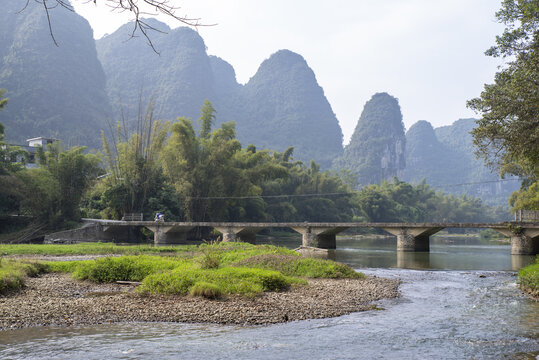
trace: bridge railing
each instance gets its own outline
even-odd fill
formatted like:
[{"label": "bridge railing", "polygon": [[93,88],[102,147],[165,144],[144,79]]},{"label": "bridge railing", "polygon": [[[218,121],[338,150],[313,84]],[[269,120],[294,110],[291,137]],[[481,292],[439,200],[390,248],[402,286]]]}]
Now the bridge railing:
[{"label": "bridge railing", "polygon": [[122,218],[121,220],[124,221],[143,221],[143,213],[125,213]]},{"label": "bridge railing", "polygon": [[525,210],[521,209],[516,211],[515,212],[515,221],[518,222],[539,222],[539,210]]}]

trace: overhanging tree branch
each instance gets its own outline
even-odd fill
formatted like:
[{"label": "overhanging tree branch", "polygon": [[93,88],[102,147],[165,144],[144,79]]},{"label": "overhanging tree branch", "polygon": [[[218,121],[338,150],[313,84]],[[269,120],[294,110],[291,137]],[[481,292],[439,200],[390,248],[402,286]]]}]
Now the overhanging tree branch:
[{"label": "overhanging tree branch", "polygon": [[[149,46],[157,53],[158,53],[151,40],[148,31],[152,31],[163,32],[146,23],[143,18],[145,15],[152,16],[163,14],[185,25],[196,28],[203,26],[213,26],[200,23],[200,18],[193,18],[186,16],[181,16],[178,14],[180,7],[174,6],[170,0],[86,0],[86,4],[92,3],[96,5],[103,4],[111,8],[113,12],[124,12],[128,11],[134,15],[134,25],[130,38],[136,37],[137,31],[140,31],[147,41]],[[67,0],[32,0],[42,5],[46,14],[49,28],[50,34],[55,45],[59,46],[55,38],[50,13],[51,10],[57,7],[62,7],[70,11],[74,11],[73,7]],[[28,7],[30,0],[26,0],[26,4],[20,12],[24,11]],[[144,11],[143,7],[147,7],[153,9],[153,13]]]}]

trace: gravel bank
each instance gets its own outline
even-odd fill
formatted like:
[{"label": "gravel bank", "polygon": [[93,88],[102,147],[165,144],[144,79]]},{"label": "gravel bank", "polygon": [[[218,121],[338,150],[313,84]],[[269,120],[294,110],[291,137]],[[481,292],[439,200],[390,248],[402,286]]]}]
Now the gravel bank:
[{"label": "gravel bank", "polygon": [[91,282],[74,280],[67,274],[54,273],[27,279],[25,289],[16,294],[8,296],[0,296],[0,330],[37,326],[64,326],[136,321],[149,322],[204,322],[226,324],[245,324],[256,325],[317,318],[334,317],[354,312],[372,309],[370,302],[384,298],[398,297],[398,281],[374,277],[368,277],[364,279],[321,279],[309,280],[309,285],[294,288],[286,292],[276,293],[265,293],[253,299],[231,296],[224,300],[209,300],[184,296],[140,296],[134,292],[135,285],[97,284]]}]

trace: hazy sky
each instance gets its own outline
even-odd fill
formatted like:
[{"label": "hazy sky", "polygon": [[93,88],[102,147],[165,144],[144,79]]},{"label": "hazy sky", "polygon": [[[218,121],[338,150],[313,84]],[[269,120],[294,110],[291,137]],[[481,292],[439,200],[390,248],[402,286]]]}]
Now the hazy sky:
[{"label": "hazy sky", "polygon": [[[365,103],[375,92],[387,92],[399,99],[405,125],[407,129],[418,120],[427,120],[435,126],[448,125],[460,118],[477,116],[465,106],[467,100],[479,95],[485,83],[491,83],[500,61],[484,55],[484,51],[494,43],[495,36],[503,31],[503,25],[496,23],[494,15],[502,2],[498,0],[346,0],[325,1],[308,0],[170,0],[180,8],[176,14],[201,19],[201,23],[217,25],[198,29],[206,44],[209,54],[220,56],[234,67],[239,83],[245,83],[254,75],[261,62],[279,49],[289,49],[302,55],[313,70],[341,125],[347,144]],[[128,14],[112,13],[102,0],[97,0],[97,6],[87,0],[73,0],[77,12],[87,18],[94,30],[95,39],[112,32],[132,18]],[[159,20],[166,22],[173,28],[180,24],[160,15]]]}]

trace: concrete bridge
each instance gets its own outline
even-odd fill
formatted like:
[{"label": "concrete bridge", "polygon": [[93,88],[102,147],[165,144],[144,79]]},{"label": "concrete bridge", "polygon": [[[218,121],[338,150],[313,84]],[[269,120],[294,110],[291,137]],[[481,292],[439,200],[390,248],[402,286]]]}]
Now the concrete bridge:
[{"label": "concrete bridge", "polygon": [[75,241],[98,241],[131,242],[136,238],[136,229],[143,227],[153,232],[155,245],[187,244],[187,233],[195,227],[209,227],[218,230],[222,235],[223,241],[239,241],[255,243],[257,233],[265,228],[289,228],[301,234],[303,246],[308,246],[327,249],[336,249],[336,235],[349,228],[379,228],[397,237],[397,251],[429,252],[429,237],[445,228],[479,228],[492,229],[511,238],[511,254],[518,255],[536,255],[539,251],[539,223],[517,222],[493,223],[359,223],[355,222],[339,223],[238,223],[216,222],[168,222],[140,221],[125,221],[90,219],[82,219],[87,223],[83,228],[50,235],[46,242],[52,242],[71,239]]}]

